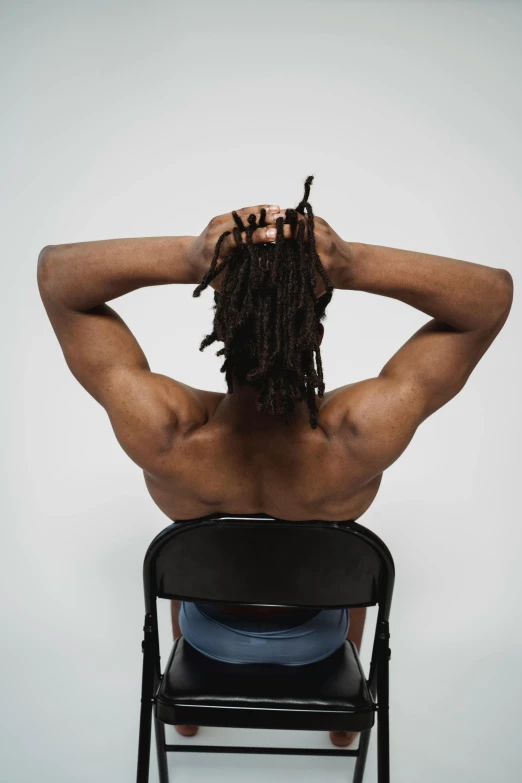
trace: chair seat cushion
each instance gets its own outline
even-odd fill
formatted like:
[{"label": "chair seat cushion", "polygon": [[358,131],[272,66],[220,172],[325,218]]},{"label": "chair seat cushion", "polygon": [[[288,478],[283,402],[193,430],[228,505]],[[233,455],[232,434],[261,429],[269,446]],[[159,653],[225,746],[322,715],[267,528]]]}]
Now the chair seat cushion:
[{"label": "chair seat cushion", "polygon": [[156,716],[164,723],[179,724],[268,728],[362,730],[373,726],[376,707],[368,688],[362,667],[355,646],[348,640],[329,657],[311,664],[299,666],[286,666],[275,664],[234,664],[211,659],[194,648],[181,636],[175,643],[156,696]]}]

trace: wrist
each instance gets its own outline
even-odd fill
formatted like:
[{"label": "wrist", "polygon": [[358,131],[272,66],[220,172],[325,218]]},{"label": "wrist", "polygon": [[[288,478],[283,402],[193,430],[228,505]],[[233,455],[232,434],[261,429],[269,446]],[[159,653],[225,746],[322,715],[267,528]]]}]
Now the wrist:
[{"label": "wrist", "polygon": [[202,254],[200,244],[198,241],[199,237],[195,236],[183,236],[184,244],[184,254],[189,280],[190,284],[198,285],[201,281],[203,277],[208,270],[209,263],[205,263]]},{"label": "wrist", "polygon": [[179,238],[181,245],[181,251],[183,259],[183,265],[185,269],[184,282],[191,285],[197,285],[200,281],[203,273],[195,244],[196,236],[183,236]]},{"label": "wrist", "polygon": [[363,244],[358,243],[342,241],[335,256],[330,273],[330,277],[335,288],[348,290],[357,288],[359,277],[358,269],[360,268]]}]

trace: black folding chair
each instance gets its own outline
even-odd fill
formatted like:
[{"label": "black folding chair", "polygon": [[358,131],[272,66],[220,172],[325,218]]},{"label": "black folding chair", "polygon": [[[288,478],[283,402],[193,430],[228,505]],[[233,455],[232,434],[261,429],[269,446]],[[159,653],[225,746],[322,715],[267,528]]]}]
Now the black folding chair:
[{"label": "black folding chair", "polygon": [[[168,783],[167,753],[176,751],[311,755],[356,757],[353,783],[362,783],[371,731],[377,714],[378,783],[389,783],[389,618],[394,580],[393,558],[380,537],[354,521],[332,523],[319,520],[299,522],[281,520],[263,514],[239,515],[212,514],[198,519],[175,522],[157,535],[147,550],[144,563],[145,618],[143,648],[143,673],[137,773],[137,783],[148,783],[153,707],[160,783]],[[367,680],[354,643],[348,640],[330,656],[312,664],[297,666],[270,664],[235,664],[217,661],[198,652],[182,636],[175,641],[165,669],[161,674],[156,598],[262,606],[280,606],[312,609],[379,606],[369,676]],[[212,746],[192,744],[165,744],[165,724],[250,728],[295,729],[324,731],[341,730],[361,732],[357,750]]]}]

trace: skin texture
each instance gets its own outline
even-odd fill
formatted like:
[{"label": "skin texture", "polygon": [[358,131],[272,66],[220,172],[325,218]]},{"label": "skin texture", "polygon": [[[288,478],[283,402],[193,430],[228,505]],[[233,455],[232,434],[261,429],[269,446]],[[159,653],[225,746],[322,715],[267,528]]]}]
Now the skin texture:
[{"label": "skin texture", "polygon": [[[329,521],[358,520],[374,502],[385,470],[402,454],[422,422],[458,394],[504,324],[512,304],[513,282],[508,270],[400,249],[344,241],[324,219],[315,216],[315,246],[335,288],[392,297],[426,313],[431,318],[388,361],[378,375],[330,391],[316,401],[319,409],[318,428],[310,429],[306,403],[299,403],[290,424],[256,409],[256,391],[248,385],[237,387],[233,394],[198,389],[151,371],[143,352],[127,326],[107,302],[142,286],[169,284],[198,284],[209,266],[219,235],[235,226],[230,212],[213,218],[199,236],[108,240],[45,246],[38,257],[38,282],[42,299],[68,365],[75,377],[106,411],[120,445],[142,470],[149,495],[170,520],[190,519],[214,512],[267,514],[293,521],[315,518]],[[366,609],[355,609],[348,636],[360,650]],[[285,608],[223,607],[233,613],[267,616],[285,613]],[[272,242],[269,232],[280,213],[277,206],[266,216],[269,227],[256,230],[253,242]],[[354,740],[354,732],[331,732],[332,743],[346,746]],[[174,636],[180,634],[177,620],[178,602],[171,602]],[[263,205],[236,210],[246,219],[252,212],[258,215]],[[221,257],[234,245],[232,233],[222,242]],[[197,727],[176,727],[190,737]],[[289,225],[284,225],[285,237],[291,236]],[[324,290],[318,275],[318,295]],[[211,284],[219,291],[220,277]]]}]

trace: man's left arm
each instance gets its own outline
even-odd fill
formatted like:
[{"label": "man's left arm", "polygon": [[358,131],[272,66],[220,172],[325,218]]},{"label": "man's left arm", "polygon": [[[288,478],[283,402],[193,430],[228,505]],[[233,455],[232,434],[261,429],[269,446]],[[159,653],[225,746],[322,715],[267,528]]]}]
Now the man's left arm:
[{"label": "man's left arm", "polygon": [[132,459],[143,467],[150,462],[149,456],[169,449],[175,434],[183,434],[206,420],[206,407],[193,388],[164,376],[152,373],[141,348],[127,326],[107,302],[141,287],[168,284],[199,284],[211,264],[237,246],[235,214],[246,221],[252,213],[259,217],[266,212],[266,226],[257,228],[249,238],[255,244],[271,241],[274,237],[274,212],[279,212],[279,206],[257,205],[214,217],[199,236],[159,237],[115,239],[45,246],[40,253],[38,261],[38,284],[43,301],[71,372],[90,394],[106,409],[119,442]]},{"label": "man's left arm", "polygon": [[174,283],[197,284],[201,276],[189,252],[193,237],[152,237],[144,238],[114,239],[43,247],[38,260],[38,284],[43,302],[70,369],[82,386],[106,409],[119,442],[132,459],[143,467],[150,464],[150,455],[169,448],[175,434],[193,425],[194,415],[202,415],[202,404],[189,386],[151,372],[146,357],[134,336],[121,318],[106,302],[141,287]]}]

